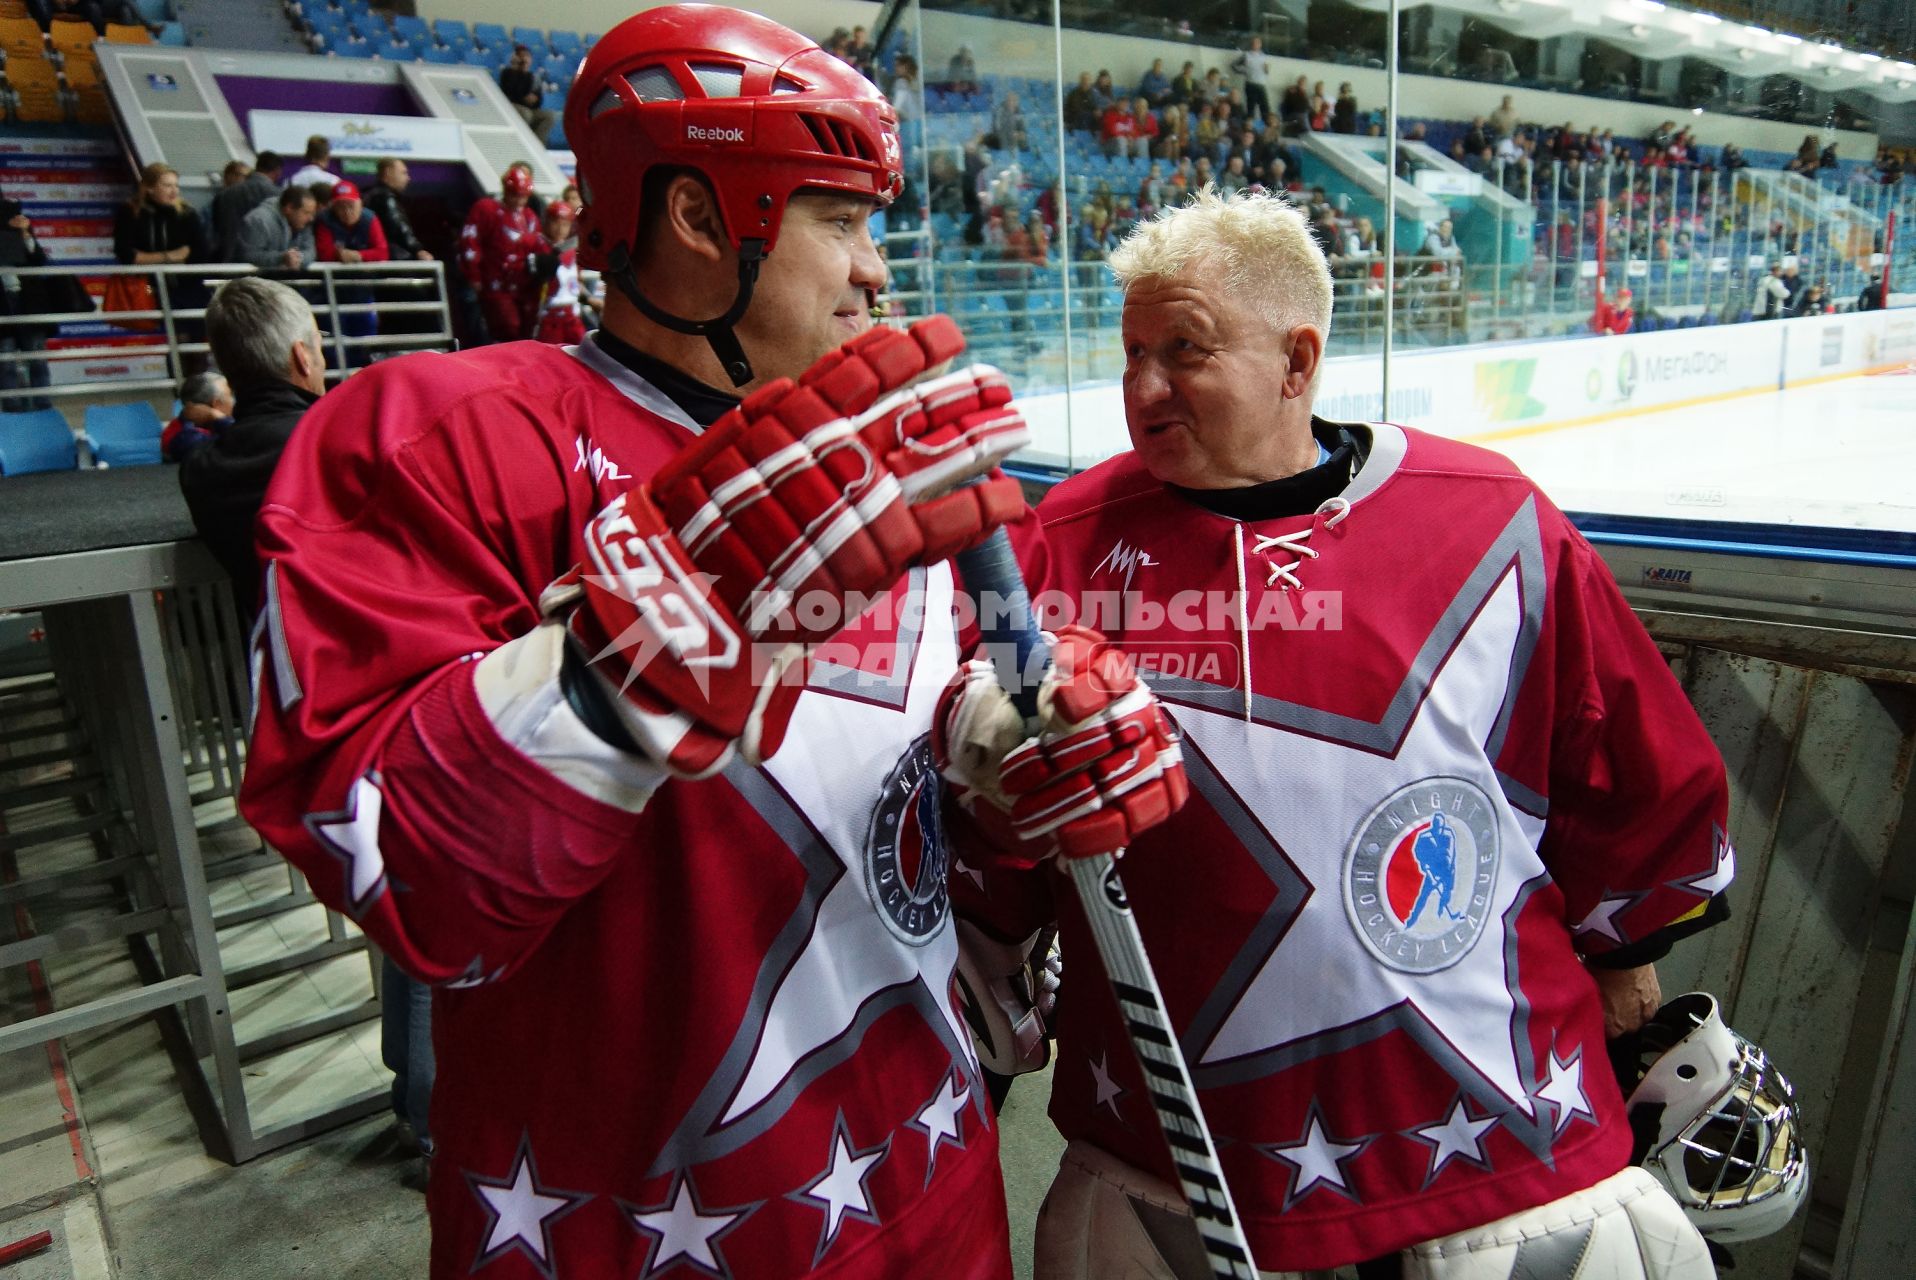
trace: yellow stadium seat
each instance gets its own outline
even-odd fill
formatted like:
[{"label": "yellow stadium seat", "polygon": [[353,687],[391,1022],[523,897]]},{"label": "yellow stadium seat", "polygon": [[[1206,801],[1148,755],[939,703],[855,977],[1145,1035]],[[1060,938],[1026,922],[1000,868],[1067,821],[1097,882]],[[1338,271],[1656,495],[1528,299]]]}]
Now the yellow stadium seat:
[{"label": "yellow stadium seat", "polygon": [[65,108],[56,87],[35,85],[24,86],[14,82],[17,99],[16,113],[22,123],[63,123],[66,118]]},{"label": "yellow stadium seat", "polygon": [[58,77],[54,65],[44,53],[29,57],[10,57],[5,68],[8,80],[15,89],[26,87],[44,87],[58,89]]},{"label": "yellow stadium seat", "polygon": [[109,101],[103,89],[96,86],[79,92],[77,99],[77,118],[79,122],[91,124],[108,124],[113,121]]},{"label": "yellow stadium seat", "polygon": [[65,58],[64,68],[70,88],[78,89],[101,85],[102,79],[99,63],[90,51],[70,51]]},{"label": "yellow stadium seat", "polygon": [[10,59],[18,56],[37,57],[44,53],[46,44],[38,25],[29,17],[0,16],[0,50],[4,50]]},{"label": "yellow stadium seat", "polygon": [[9,19],[24,19],[31,20],[32,16],[23,0],[0,0],[0,18]]},{"label": "yellow stadium seat", "polygon": [[90,23],[82,19],[55,18],[50,25],[49,33],[53,47],[58,50],[90,47],[98,36]]},{"label": "yellow stadium seat", "polygon": [[146,27],[136,25],[109,23],[106,26],[104,39],[109,42],[123,44],[152,44],[152,39]]}]

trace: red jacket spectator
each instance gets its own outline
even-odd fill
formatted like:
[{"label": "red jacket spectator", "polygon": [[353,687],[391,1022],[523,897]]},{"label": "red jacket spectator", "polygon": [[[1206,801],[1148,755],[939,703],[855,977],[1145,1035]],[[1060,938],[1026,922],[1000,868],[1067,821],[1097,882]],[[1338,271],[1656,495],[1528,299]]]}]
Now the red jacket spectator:
[{"label": "red jacket spectator", "polygon": [[1632,292],[1628,289],[1622,289],[1617,293],[1615,305],[1608,299],[1600,299],[1592,321],[1592,328],[1594,332],[1620,335],[1630,332],[1633,326]]},{"label": "red jacket spectator", "polygon": [[1137,123],[1131,111],[1115,103],[1104,112],[1102,123],[1102,136],[1106,139],[1130,138],[1137,135]]},{"label": "red jacket spectator", "polygon": [[379,218],[366,216],[360,194],[355,184],[343,181],[335,186],[332,200],[314,223],[315,246],[318,261],[341,262],[341,250],[354,251],[361,262],[386,262],[391,256],[388,242]]}]

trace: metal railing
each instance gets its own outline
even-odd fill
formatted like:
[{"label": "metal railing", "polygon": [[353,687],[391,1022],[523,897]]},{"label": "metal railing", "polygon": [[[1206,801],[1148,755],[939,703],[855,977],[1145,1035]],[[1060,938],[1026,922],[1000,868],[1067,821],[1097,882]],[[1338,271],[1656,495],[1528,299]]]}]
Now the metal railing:
[{"label": "metal railing", "polygon": [[[296,288],[312,307],[328,354],[327,380],[339,381],[380,353],[451,348],[453,336],[444,265],[436,260],[379,263],[315,263],[295,270],[266,272],[245,263],[56,266],[8,269],[20,278],[133,276],[149,281],[157,306],[147,309],[0,316],[0,334],[11,328],[50,329],[71,323],[122,326],[158,339],[147,343],[100,343],[0,352],[0,363],[29,367],[36,362],[164,357],[167,379],[136,376],[80,379],[47,386],[22,386],[2,393],[7,397],[65,398],[172,391],[187,374],[189,359],[211,352],[203,336],[206,298],[226,280],[249,275],[266,275]],[[384,319],[423,316],[403,331],[380,332]]]}]

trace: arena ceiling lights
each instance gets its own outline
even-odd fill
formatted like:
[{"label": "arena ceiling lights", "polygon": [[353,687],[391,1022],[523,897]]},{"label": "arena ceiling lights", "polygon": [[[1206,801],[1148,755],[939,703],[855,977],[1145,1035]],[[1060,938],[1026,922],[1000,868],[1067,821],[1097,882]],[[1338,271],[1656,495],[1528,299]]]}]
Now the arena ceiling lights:
[{"label": "arena ceiling lights", "polygon": [[[1651,61],[1686,56],[1700,59],[1743,77],[1787,74],[1825,92],[1860,90],[1889,103],[1916,102],[1916,65],[1791,35],[1652,0],[1447,0],[1439,7],[1476,16],[1512,33],[1532,40],[1579,34],[1598,37]],[[1359,8],[1387,13],[1391,0],[1349,0]]]}]

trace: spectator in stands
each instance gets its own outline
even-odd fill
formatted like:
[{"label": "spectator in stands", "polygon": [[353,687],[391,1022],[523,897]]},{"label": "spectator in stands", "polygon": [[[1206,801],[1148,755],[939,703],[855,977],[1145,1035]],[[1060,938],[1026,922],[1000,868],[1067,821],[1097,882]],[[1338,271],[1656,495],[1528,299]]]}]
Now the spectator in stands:
[{"label": "spectator in stands", "polygon": [[1215,103],[1223,100],[1231,90],[1224,80],[1223,72],[1217,66],[1207,70],[1198,87],[1198,91],[1193,100],[1194,103],[1210,102]]},{"label": "spectator in stands", "polygon": [[1338,96],[1332,110],[1332,131],[1344,134],[1357,134],[1359,130],[1359,105],[1351,82],[1342,82],[1339,87]]},{"label": "spectator in stands", "polygon": [[1307,77],[1299,76],[1284,92],[1279,104],[1278,111],[1285,136],[1299,136],[1308,131],[1311,104]]},{"label": "spectator in stands", "polygon": [[1325,92],[1324,81],[1316,81],[1312,89],[1309,125],[1312,132],[1328,132],[1329,128],[1332,105]]},{"label": "spectator in stands", "polygon": [[1840,169],[1840,163],[1837,153],[1838,144],[1832,141],[1821,151],[1817,164],[1818,169]]},{"label": "spectator in stands", "polygon": [[1202,81],[1197,72],[1196,63],[1186,60],[1180,72],[1171,82],[1170,101],[1188,107],[1202,96]]},{"label": "spectator in stands", "polygon": [[1617,290],[1614,303],[1608,298],[1600,296],[1591,320],[1592,331],[1599,334],[1621,335],[1631,331],[1634,321],[1632,291],[1626,287]]},{"label": "spectator in stands", "polygon": [[1294,148],[1286,142],[1280,126],[1273,122],[1268,123],[1259,138],[1258,147],[1251,166],[1253,176],[1273,191],[1283,190],[1290,174],[1297,171],[1297,158]]},{"label": "spectator in stands", "polygon": [[1426,256],[1448,260],[1461,259],[1461,249],[1456,240],[1452,221],[1446,218],[1440,221],[1437,227],[1429,232],[1423,247],[1423,252]]},{"label": "spectator in stands", "polygon": [[318,182],[331,183],[337,181],[337,176],[331,169],[331,150],[329,141],[323,134],[309,136],[305,149],[302,166],[286,179],[286,187],[309,187]]},{"label": "spectator in stands", "polygon": [[375,183],[363,193],[364,206],[374,216],[382,230],[393,259],[431,260],[432,255],[419,240],[401,198],[410,184],[410,170],[405,160],[398,157],[385,157],[378,162]]},{"label": "spectator in stands", "polygon": [[1185,154],[1195,161],[1199,157],[1214,158],[1219,152],[1226,136],[1222,125],[1217,118],[1217,107],[1207,101],[1199,106],[1190,131],[1190,139]]},{"label": "spectator in stands", "polygon": [[915,58],[908,54],[899,54],[895,61],[893,77],[887,95],[901,123],[906,124],[922,119],[923,113],[922,89],[918,79],[919,68]]},{"label": "spectator in stands", "polygon": [[245,179],[251,171],[251,166],[245,161],[237,158],[229,161],[222,170],[221,177],[221,191],[237,185]]},{"label": "spectator in stands", "polygon": [[968,45],[961,45],[949,61],[946,79],[948,88],[954,92],[970,94],[978,90],[978,76],[972,52]]},{"label": "spectator in stands", "polygon": [[1216,170],[1208,155],[1202,155],[1193,160],[1189,183],[1187,190],[1191,192],[1201,191],[1206,187],[1214,184],[1216,180]]},{"label": "spectator in stands", "polygon": [[[351,264],[390,261],[391,253],[379,218],[367,215],[358,187],[350,181],[341,181],[332,188],[328,205],[320,212],[314,226],[315,248],[318,261]],[[378,332],[378,315],[372,311],[353,311],[340,313],[340,330],[347,337],[369,337]],[[375,299],[367,286],[340,284],[334,290],[341,304],[367,304]],[[357,367],[370,361],[371,351],[364,346],[349,348],[349,361]]]},{"label": "spectator in stands", "polygon": [[1486,145],[1479,150],[1467,153],[1462,161],[1465,167],[1479,176],[1490,176],[1495,167],[1495,159],[1492,148]]},{"label": "spectator in stands", "polygon": [[[1801,278],[1799,265],[1794,261],[1785,261],[1782,278],[1787,294],[1787,298],[1783,309],[1789,313],[1795,313],[1806,282]],[[1794,252],[1792,248],[1785,252]]]},{"label": "spectator in stands", "polygon": [[1342,250],[1344,255],[1354,257],[1376,255],[1381,249],[1380,241],[1371,218],[1360,216],[1346,228]]},{"label": "spectator in stands", "polygon": [[177,392],[181,407],[177,416],[165,425],[159,440],[164,462],[181,463],[194,451],[208,442],[233,421],[234,399],[227,379],[218,372],[208,371],[193,375],[184,380]]},{"label": "spectator in stands", "polygon": [[114,250],[116,260],[123,264],[177,264],[201,258],[205,249],[199,213],[181,198],[178,174],[171,166],[154,162],[143,169],[134,195],[116,210],[114,225]]},{"label": "spectator in stands", "polygon": [[1224,170],[1218,177],[1216,184],[1223,194],[1230,195],[1245,190],[1250,184],[1250,179],[1246,171],[1242,155],[1234,154],[1228,157]]},{"label": "spectator in stands", "polygon": [[1161,109],[1171,98],[1171,82],[1164,70],[1163,58],[1155,58],[1140,79],[1137,91],[1153,110]]},{"label": "spectator in stands", "polygon": [[214,196],[211,208],[212,248],[219,261],[238,261],[237,244],[239,227],[244,218],[255,209],[273,200],[280,190],[280,178],[284,162],[275,151],[260,152],[253,167],[240,182],[226,187]]},{"label": "spectator in stands", "polygon": [[242,220],[236,238],[237,260],[248,262],[263,270],[295,270],[315,260],[315,241],[312,227],[317,207],[309,188],[294,185],[283,189],[277,201],[256,208]]},{"label": "spectator in stands", "polygon": [[1100,131],[1102,151],[1108,157],[1129,157],[1137,131],[1135,114],[1123,104],[1113,103],[1103,111]]},{"label": "spectator in stands", "polygon": [[[54,281],[44,277],[21,277],[7,268],[46,267],[48,260],[20,201],[0,197],[0,317],[43,313],[55,309],[48,301]],[[49,386],[50,374],[46,360],[0,361],[0,390],[39,389]],[[0,355],[42,352],[51,331],[48,326],[0,324]],[[0,411],[15,412],[52,408],[51,398],[37,395],[0,398]]]},{"label": "spectator in stands", "polygon": [[1904,161],[1899,153],[1887,147],[1880,147],[1875,163],[1876,174],[1882,185],[1894,185],[1901,181],[1905,172]]},{"label": "spectator in stands", "polygon": [[1489,117],[1489,124],[1496,137],[1510,137],[1515,133],[1519,123],[1519,117],[1514,105],[1514,96],[1505,94],[1499,106]]},{"label": "spectator in stands", "polygon": [[1784,313],[1790,300],[1790,291],[1782,275],[1781,263],[1771,262],[1767,274],[1758,280],[1750,307],[1753,317],[1760,320],[1776,318]]},{"label": "spectator in stands", "polygon": [[556,114],[543,106],[544,84],[541,76],[533,66],[530,48],[516,44],[510,62],[498,73],[498,84],[501,91],[542,144],[547,140],[556,121]]},{"label": "spectator in stands", "polygon": [[1221,154],[1222,165],[1228,170],[1232,159],[1240,159],[1247,183],[1256,180],[1257,148],[1257,138],[1254,130],[1247,126],[1237,132],[1235,141],[1227,143]]},{"label": "spectator in stands", "polygon": [[1821,315],[1833,312],[1834,306],[1828,299],[1826,285],[1819,281],[1805,286],[1791,305],[1790,315],[1795,316]]},{"label": "spectator in stands", "polygon": [[1159,159],[1175,162],[1183,158],[1192,145],[1190,108],[1176,104],[1166,105],[1162,115],[1159,134],[1152,148],[1152,156]]},{"label": "spectator in stands", "polygon": [[999,97],[992,114],[993,129],[998,135],[1002,146],[1017,151],[1024,151],[1027,145],[1026,130],[1020,96],[1015,90],[1007,90]]},{"label": "spectator in stands", "polygon": [[875,50],[867,32],[867,28],[862,25],[855,25],[850,33],[846,48],[847,59],[852,65],[869,76],[874,67]]},{"label": "spectator in stands", "polygon": [[1864,312],[1884,309],[1886,305],[1882,277],[1873,277],[1867,281],[1859,295],[1856,304],[1856,311]]},{"label": "spectator in stands", "polygon": [[232,423],[184,458],[179,481],[197,532],[230,575],[237,601],[249,619],[256,612],[261,573],[254,553],[253,525],[280,453],[304,412],[325,390],[325,364],[317,325],[309,305],[288,285],[259,277],[239,277],[220,286],[207,307],[208,340],[220,370],[230,382],[235,401]]},{"label": "spectator in stands", "polygon": [[932,153],[929,164],[929,203],[931,214],[961,218],[967,212],[963,175],[948,151],[940,150]]},{"label": "spectator in stands", "polygon": [[1232,62],[1232,70],[1242,77],[1245,104],[1248,111],[1260,119],[1270,114],[1269,83],[1273,71],[1272,60],[1264,53],[1262,37],[1253,35],[1248,42],[1248,47]]},{"label": "spectator in stands", "polygon": [[1077,83],[1065,96],[1063,107],[1064,122],[1067,129],[1096,132],[1101,130],[1102,114],[1096,106],[1092,72],[1087,70],[1081,72]]},{"label": "spectator in stands", "polygon": [[537,214],[528,206],[533,187],[530,171],[512,166],[503,174],[501,196],[481,198],[471,209],[461,234],[460,273],[477,294],[490,342],[514,341],[530,336],[536,315],[539,285],[532,272],[532,254],[547,251]]},{"label": "spectator in stands", "polygon": [[538,255],[535,264],[535,274],[542,283],[544,294],[534,337],[541,342],[560,345],[572,345],[583,341],[588,332],[583,309],[596,306],[596,300],[583,291],[577,261],[577,238],[574,232],[575,213],[573,206],[562,200],[548,204],[544,220],[544,234],[549,250]]}]

